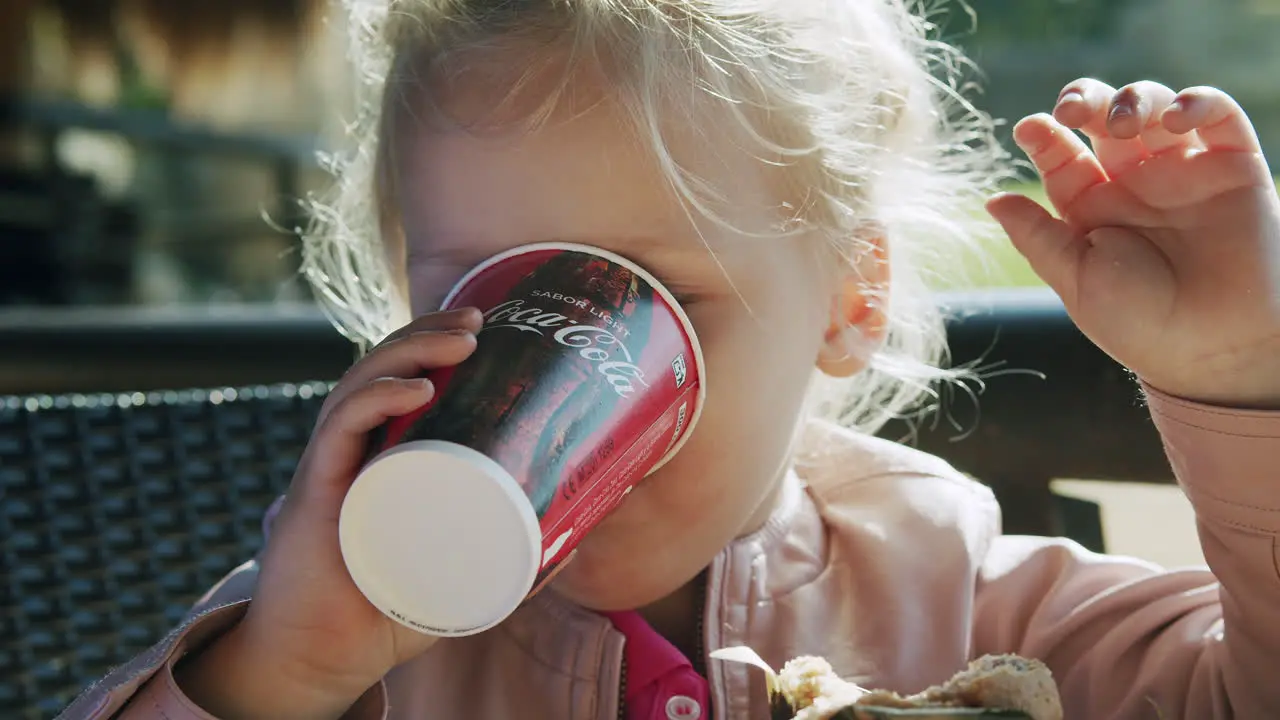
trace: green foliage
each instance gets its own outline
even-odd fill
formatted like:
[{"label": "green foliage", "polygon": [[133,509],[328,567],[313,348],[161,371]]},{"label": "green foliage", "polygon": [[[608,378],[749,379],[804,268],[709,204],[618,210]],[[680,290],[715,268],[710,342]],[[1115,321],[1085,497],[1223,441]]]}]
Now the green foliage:
[{"label": "green foliage", "polygon": [[1021,44],[1073,44],[1105,41],[1111,37],[1116,26],[1115,18],[1136,0],[941,0],[933,6],[937,8],[934,19],[947,39],[967,47]]}]

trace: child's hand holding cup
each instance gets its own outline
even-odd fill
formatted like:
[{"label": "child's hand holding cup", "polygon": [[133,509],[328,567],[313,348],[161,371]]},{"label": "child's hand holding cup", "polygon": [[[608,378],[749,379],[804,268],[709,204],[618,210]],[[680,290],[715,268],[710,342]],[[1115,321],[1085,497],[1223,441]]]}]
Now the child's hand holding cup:
[{"label": "child's hand holding cup", "polygon": [[262,554],[253,597],[245,617],[231,630],[175,667],[175,677],[184,693],[198,706],[217,717],[315,718],[340,716],[392,667],[425,651],[436,639],[394,623],[366,601],[346,571],[337,537],[342,500],[365,459],[368,435],[389,419],[414,411],[433,399],[436,388],[420,376],[431,369],[457,365],[473,352],[482,321],[480,311],[470,308],[426,315],[394,333],[350,368],[327,398]]},{"label": "child's hand holding cup", "polygon": [[340,715],[392,668],[426,651],[439,637],[476,634],[501,622],[555,575],[584,535],[619,504],[635,484],[675,455],[697,421],[705,396],[700,347],[682,308],[654,278],[624,259],[594,248],[560,244],[527,246],[496,256],[466,275],[443,302],[444,308],[396,332],[350,370],[329,396],[264,552],[253,602],[241,624],[177,669],[178,682],[193,701],[216,716],[311,717]]}]

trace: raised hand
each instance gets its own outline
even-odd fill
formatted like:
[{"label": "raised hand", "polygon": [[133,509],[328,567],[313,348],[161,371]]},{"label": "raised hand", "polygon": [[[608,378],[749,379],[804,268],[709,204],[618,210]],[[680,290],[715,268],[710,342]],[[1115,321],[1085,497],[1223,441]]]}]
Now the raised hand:
[{"label": "raised hand", "polygon": [[[1171,394],[1214,404],[1251,407],[1280,407],[1280,199],[1252,126],[1239,104],[1220,90],[1201,86],[1177,92],[1155,82],[1139,82],[1117,90],[1098,80],[1081,79],[1065,87],[1052,114],[1028,116],[1015,127],[1014,138],[1038,169],[1058,218],[1024,196],[1005,194],[992,198],[987,207],[1039,275],[1059,294],[1073,320],[1093,342],[1152,386]],[[1073,130],[1087,135],[1089,146]]]}]

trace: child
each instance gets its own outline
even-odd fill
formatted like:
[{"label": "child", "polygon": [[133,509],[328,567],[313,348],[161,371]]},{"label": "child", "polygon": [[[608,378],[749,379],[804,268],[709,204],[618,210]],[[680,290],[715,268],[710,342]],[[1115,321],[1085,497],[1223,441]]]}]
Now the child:
[{"label": "child", "polygon": [[[373,342],[404,323],[346,373],[327,403],[261,556],[230,574],[168,638],[88,691],[64,715],[70,718],[743,718],[768,717],[761,674],[743,665],[705,662],[715,648],[748,644],[776,667],[793,655],[816,654],[870,686],[910,692],[947,678],[978,654],[1012,652],[1045,660],[1057,676],[1069,718],[1280,718],[1280,470],[1280,205],[1254,133],[1239,106],[1214,88],[1174,91],[1150,82],[1115,89],[1090,79],[1068,85],[1052,112],[1021,121],[1014,135],[1040,172],[1061,221],[1021,196],[997,195],[988,208],[1088,336],[1138,376],[1178,477],[1195,506],[1209,569],[1165,571],[1136,560],[1095,555],[1066,540],[1001,536],[993,495],[938,460],[865,433],[909,405],[937,378],[941,326],[922,289],[920,263],[935,241],[968,237],[959,220],[999,164],[988,123],[929,71],[955,68],[955,59],[898,0],[402,0],[348,3],[382,100],[355,127],[366,135],[309,245],[308,273],[347,332]],[[551,239],[587,242],[627,255],[659,274],[683,299],[705,347],[710,396],[690,444],[590,536],[556,582],[497,628],[476,636],[438,641],[400,627],[366,603],[346,574],[337,545],[337,513],[370,429],[427,401],[433,389],[414,375],[462,361],[476,344],[477,310],[431,313],[453,281],[479,260],[510,247]],[[813,418],[843,411],[859,432]],[[843,379],[849,404],[829,402]]]}]

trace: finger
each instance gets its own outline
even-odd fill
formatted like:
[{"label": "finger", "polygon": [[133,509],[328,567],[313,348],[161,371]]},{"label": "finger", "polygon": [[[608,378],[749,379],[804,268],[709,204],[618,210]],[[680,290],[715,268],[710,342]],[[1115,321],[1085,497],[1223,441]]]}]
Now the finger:
[{"label": "finger", "polygon": [[1194,130],[1206,148],[1213,150],[1252,152],[1261,152],[1260,142],[1253,126],[1243,109],[1232,97],[1217,88],[1207,87],[1192,87],[1179,93],[1162,118],[1164,128],[1174,133],[1188,133]]},{"label": "finger", "polygon": [[1026,118],[1015,126],[1013,136],[1015,141],[1027,154],[1041,176],[1046,193],[1053,205],[1063,217],[1070,217],[1070,209],[1078,197],[1091,187],[1107,181],[1107,175],[1096,158],[1080,137],[1049,115],[1039,114]]},{"label": "finger", "polygon": [[1113,87],[1098,80],[1087,78],[1081,78],[1069,84],[1061,91],[1053,113],[1054,117],[1065,126],[1075,130],[1080,130],[1089,135],[1107,135],[1106,110],[1116,91]]},{"label": "finger", "polygon": [[1004,192],[987,201],[987,210],[1002,226],[1017,250],[1025,257],[1032,268],[1063,300],[1068,308],[1074,307],[1076,295],[1076,278],[1087,246],[1086,242],[1063,221],[1053,217],[1046,209],[1026,196]]},{"label": "finger", "polygon": [[392,418],[407,414],[423,406],[434,396],[434,387],[426,379],[380,378],[349,393],[319,425],[307,449],[294,483],[289,490],[290,497],[306,503],[318,500],[336,516],[341,500],[364,458],[369,433]]},{"label": "finger", "polygon": [[1108,115],[1108,129],[1112,137],[1120,139],[1139,139],[1146,148],[1148,155],[1156,155],[1175,150],[1187,150],[1199,147],[1199,140],[1195,133],[1174,133],[1163,126],[1162,119],[1164,114],[1174,101],[1176,94],[1171,88],[1157,82],[1143,81],[1128,85],[1117,92]]},{"label": "finger", "polygon": [[1113,137],[1119,139],[1136,139],[1150,125],[1158,121],[1160,113],[1172,103],[1176,95],[1172,90],[1161,84],[1148,81],[1143,81],[1127,85],[1118,90],[1110,100],[1105,115],[1107,132]]},{"label": "finger", "polygon": [[1122,138],[1113,137],[1109,129],[1109,117],[1117,91],[1109,85],[1100,81],[1086,78],[1075,81],[1064,88],[1053,112],[1053,117],[1066,127],[1083,132],[1089,139],[1094,153],[1105,172],[1111,176],[1145,159],[1148,154],[1146,147],[1138,137]]},{"label": "finger", "polygon": [[427,330],[411,333],[380,345],[351,367],[330,393],[319,414],[317,423],[323,423],[328,414],[351,392],[381,377],[415,378],[427,370],[456,365],[466,359],[476,348],[476,336],[468,329],[452,329],[440,331]]},{"label": "finger", "polygon": [[447,311],[430,313],[416,318],[411,322],[387,335],[379,344],[380,346],[404,337],[415,332],[430,331],[467,330],[473,333],[479,333],[483,323],[483,314],[477,308],[467,307]]}]

